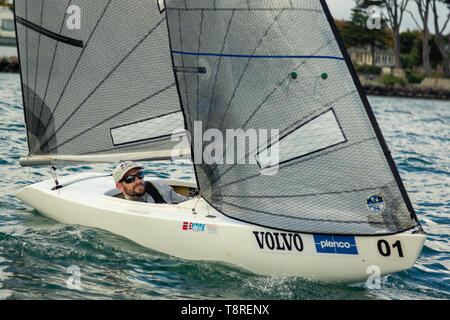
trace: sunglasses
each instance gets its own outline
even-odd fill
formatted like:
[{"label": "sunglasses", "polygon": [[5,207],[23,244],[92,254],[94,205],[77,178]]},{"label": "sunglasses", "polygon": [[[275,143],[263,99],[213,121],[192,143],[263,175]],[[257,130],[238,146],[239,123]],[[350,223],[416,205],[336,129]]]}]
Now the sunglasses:
[{"label": "sunglasses", "polygon": [[127,184],[133,183],[135,180],[135,178],[142,179],[144,178],[144,174],[143,172],[139,172],[134,175],[130,175],[121,180],[121,182],[125,182]]}]

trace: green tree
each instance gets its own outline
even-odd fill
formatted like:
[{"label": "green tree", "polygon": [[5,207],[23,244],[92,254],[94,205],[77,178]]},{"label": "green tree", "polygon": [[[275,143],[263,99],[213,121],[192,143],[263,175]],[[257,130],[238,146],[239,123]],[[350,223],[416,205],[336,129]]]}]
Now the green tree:
[{"label": "green tree", "polygon": [[[401,49],[401,53],[402,63],[405,69],[409,69],[412,70],[417,67],[423,66],[423,33],[417,30],[412,31],[408,29],[400,34]],[[444,63],[441,55],[439,49],[434,41],[435,35],[430,35],[429,43],[428,44],[430,48],[429,51],[430,67],[435,70],[439,64]]]},{"label": "green tree", "polygon": [[401,56],[402,66],[407,69],[414,69],[422,64],[422,35],[420,31],[416,30],[412,31],[408,29],[408,30],[401,33],[400,36]]}]

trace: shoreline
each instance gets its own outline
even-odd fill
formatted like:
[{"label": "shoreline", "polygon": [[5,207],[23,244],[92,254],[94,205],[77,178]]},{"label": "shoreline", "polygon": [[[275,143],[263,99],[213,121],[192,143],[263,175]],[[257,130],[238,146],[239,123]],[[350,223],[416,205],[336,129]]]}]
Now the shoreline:
[{"label": "shoreline", "polygon": [[0,57],[0,72],[15,73],[19,73],[20,69],[18,59],[17,57]]},{"label": "shoreline", "polygon": [[422,99],[445,100],[450,100],[450,92],[449,90],[426,87],[421,88],[408,86],[389,86],[367,85],[362,85],[367,95],[390,97],[407,98]]},{"label": "shoreline", "polygon": [[[367,95],[390,97],[409,98],[443,100],[450,100],[450,91],[448,90],[428,87],[407,86],[387,86],[368,84],[367,83],[362,85]],[[0,72],[13,73],[19,73],[20,69],[19,63],[17,57],[0,57]]]}]

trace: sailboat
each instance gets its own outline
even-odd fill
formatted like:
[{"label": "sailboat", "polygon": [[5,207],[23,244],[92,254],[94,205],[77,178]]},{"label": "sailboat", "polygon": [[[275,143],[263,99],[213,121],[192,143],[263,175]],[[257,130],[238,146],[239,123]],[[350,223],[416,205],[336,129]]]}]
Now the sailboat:
[{"label": "sailboat", "polygon": [[[18,191],[16,196],[46,216],[64,223],[99,228],[127,238],[142,246],[184,259],[214,261],[232,264],[257,274],[277,276],[296,276],[324,282],[359,282],[367,279],[405,270],[413,266],[421,251],[426,238],[374,115],[324,0],[170,0],[162,1],[82,0],[15,0],[15,21],[21,69],[23,104],[29,154],[19,159],[22,166],[59,166],[102,162],[172,160],[174,153],[193,161],[195,181],[159,179],[190,199],[178,204],[153,204],[129,201],[121,198],[109,172],[86,172],[59,177],[30,185]],[[240,132],[277,133],[256,148],[244,139],[244,152],[240,154],[237,145],[225,151],[209,144],[216,137],[226,137],[231,128]],[[172,137],[181,130],[189,137],[187,146]],[[214,161],[201,161],[206,149],[210,150]],[[267,161],[268,154],[276,156],[276,162]]]}]

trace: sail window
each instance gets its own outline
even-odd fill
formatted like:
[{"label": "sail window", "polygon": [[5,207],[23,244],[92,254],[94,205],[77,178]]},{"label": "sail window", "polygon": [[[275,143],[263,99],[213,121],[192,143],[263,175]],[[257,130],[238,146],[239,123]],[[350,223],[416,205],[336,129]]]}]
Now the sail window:
[{"label": "sail window", "polygon": [[[289,133],[281,137],[279,141],[263,150],[264,154],[275,152],[279,152],[279,164],[280,164],[323,150],[341,143],[346,142],[345,136],[339,124],[333,109],[331,109],[303,124]],[[256,157],[258,163],[261,168],[265,168],[275,165],[271,162],[265,161],[269,159],[260,152]]]},{"label": "sail window", "polygon": [[160,116],[153,118],[116,127],[110,130],[112,139],[115,146],[164,137],[179,133],[184,132],[184,119],[181,111],[169,114]]},{"label": "sail window", "polygon": [[165,10],[165,0],[157,0],[158,6],[160,13],[163,13]]}]

